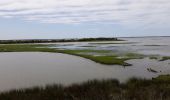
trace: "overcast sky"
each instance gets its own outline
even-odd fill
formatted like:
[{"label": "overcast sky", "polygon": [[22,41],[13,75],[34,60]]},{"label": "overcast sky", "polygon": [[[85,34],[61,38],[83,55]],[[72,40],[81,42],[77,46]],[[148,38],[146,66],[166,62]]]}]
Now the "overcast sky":
[{"label": "overcast sky", "polygon": [[0,39],[18,39],[41,38],[66,38],[89,37],[112,37],[117,36],[115,37],[124,36],[157,36],[162,35],[160,36],[170,35],[170,0],[0,0]]}]

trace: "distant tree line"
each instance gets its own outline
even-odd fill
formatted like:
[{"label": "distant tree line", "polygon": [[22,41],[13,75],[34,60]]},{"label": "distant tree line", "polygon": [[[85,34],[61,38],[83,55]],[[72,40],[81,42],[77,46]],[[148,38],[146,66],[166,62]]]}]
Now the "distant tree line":
[{"label": "distant tree line", "polygon": [[47,43],[62,42],[81,42],[96,41],[121,41],[119,39],[115,38],[83,38],[79,39],[32,39],[18,40],[0,40],[0,44],[7,44],[22,43]]}]

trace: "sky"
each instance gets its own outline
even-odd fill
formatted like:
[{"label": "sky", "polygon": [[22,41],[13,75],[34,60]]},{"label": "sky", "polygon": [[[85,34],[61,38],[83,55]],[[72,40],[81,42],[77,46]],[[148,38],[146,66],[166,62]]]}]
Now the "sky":
[{"label": "sky", "polygon": [[143,36],[170,36],[170,0],[0,0],[0,40],[13,39],[46,39],[69,38],[73,38],[96,37],[120,37]]}]

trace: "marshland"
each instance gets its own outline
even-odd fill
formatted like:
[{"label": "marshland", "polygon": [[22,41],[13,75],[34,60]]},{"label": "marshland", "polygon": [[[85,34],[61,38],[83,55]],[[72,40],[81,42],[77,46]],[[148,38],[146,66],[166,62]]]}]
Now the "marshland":
[{"label": "marshland", "polygon": [[0,100],[170,100],[170,0],[0,0]]},{"label": "marshland", "polygon": [[[170,75],[170,37],[138,37],[134,38],[123,38],[117,39],[113,38],[105,40],[80,41],[68,41],[43,42],[31,43],[32,42],[17,43],[12,41],[0,44],[0,82],[1,80],[0,89],[0,99],[5,100],[49,100],[50,98],[54,99],[79,100],[96,100],[94,99],[103,100],[169,100],[170,88],[169,89],[170,78],[169,73]],[[148,95],[144,98],[142,97]]]}]

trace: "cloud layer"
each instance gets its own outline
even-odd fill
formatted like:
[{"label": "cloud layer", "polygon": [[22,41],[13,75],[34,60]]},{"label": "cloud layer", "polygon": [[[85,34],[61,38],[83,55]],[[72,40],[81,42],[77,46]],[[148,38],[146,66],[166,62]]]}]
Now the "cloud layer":
[{"label": "cloud layer", "polygon": [[148,25],[152,24],[155,25],[155,24],[160,26],[161,25],[168,24],[169,26],[170,20],[170,1],[168,0],[1,0],[0,3],[0,17],[7,18],[17,18],[28,21],[36,21],[44,23],[63,23],[67,24],[80,23],[91,22],[98,23],[103,22],[121,24],[125,25],[130,23],[131,24],[135,24],[137,23],[141,25]]}]

